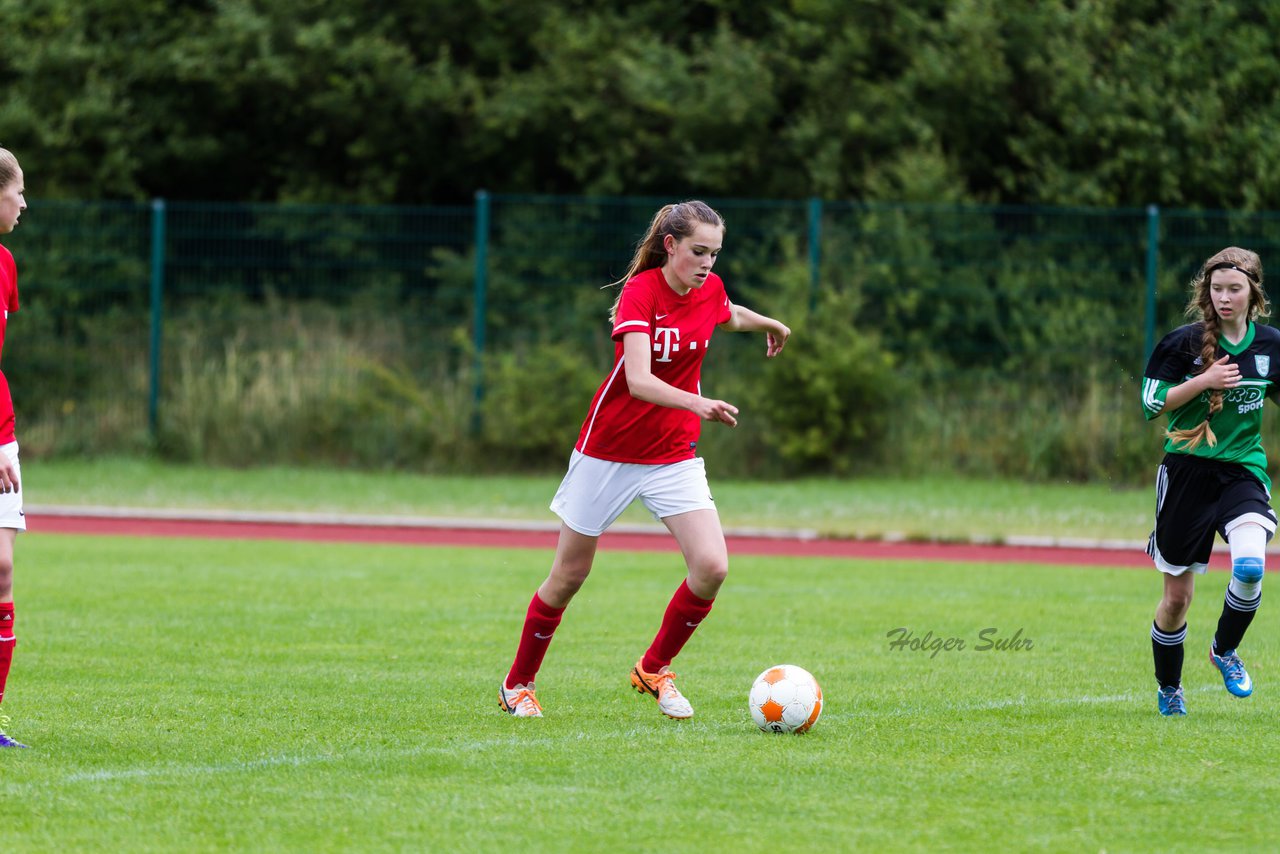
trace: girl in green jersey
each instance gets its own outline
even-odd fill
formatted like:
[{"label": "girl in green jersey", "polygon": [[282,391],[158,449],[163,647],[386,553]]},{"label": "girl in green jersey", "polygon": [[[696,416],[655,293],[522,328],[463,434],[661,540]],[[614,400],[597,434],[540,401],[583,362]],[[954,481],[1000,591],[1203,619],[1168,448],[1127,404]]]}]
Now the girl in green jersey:
[{"label": "girl in green jersey", "polygon": [[1263,402],[1274,395],[1280,375],[1280,331],[1254,322],[1269,313],[1260,258],[1254,252],[1232,246],[1208,258],[1194,279],[1187,315],[1195,320],[1168,333],[1153,351],[1144,374],[1142,403],[1148,420],[1168,413],[1166,454],[1158,470],[1156,522],[1146,549],[1163,576],[1163,595],[1157,607],[1151,633],[1160,713],[1167,715],[1187,714],[1181,683],[1184,644],[1195,576],[1206,571],[1216,534],[1230,543],[1232,574],[1209,656],[1231,694],[1245,698],[1253,692],[1252,682],[1236,651],[1260,603],[1266,544],[1276,530],[1277,519],[1270,505],[1270,484],[1260,432]]}]

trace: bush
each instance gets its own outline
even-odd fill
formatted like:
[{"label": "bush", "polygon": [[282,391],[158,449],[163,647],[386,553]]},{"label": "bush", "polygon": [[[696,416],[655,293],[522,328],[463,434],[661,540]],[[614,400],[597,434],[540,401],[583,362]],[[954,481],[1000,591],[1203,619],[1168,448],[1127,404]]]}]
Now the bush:
[{"label": "bush", "polygon": [[583,355],[582,348],[558,342],[526,345],[516,350],[491,355],[485,359],[485,393],[480,408],[482,423],[480,432],[481,454],[486,463],[507,467],[544,470],[553,464],[560,465],[568,458],[593,395],[602,378],[599,368]]},{"label": "bush", "polygon": [[886,445],[885,433],[895,411],[894,358],[880,346],[878,334],[853,328],[848,320],[853,314],[846,300],[831,292],[821,308],[793,329],[793,338],[784,355],[764,377],[764,397],[756,404],[766,415],[771,428],[764,438],[799,473],[846,474],[871,468]]}]

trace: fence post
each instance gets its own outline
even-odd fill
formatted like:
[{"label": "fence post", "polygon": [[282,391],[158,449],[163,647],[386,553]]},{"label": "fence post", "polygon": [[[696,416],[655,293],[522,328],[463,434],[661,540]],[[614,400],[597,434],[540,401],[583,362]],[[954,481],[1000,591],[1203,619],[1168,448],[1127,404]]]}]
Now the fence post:
[{"label": "fence post", "polygon": [[810,278],[810,313],[816,311],[818,294],[820,282],[821,248],[821,224],[823,209],[822,199],[816,197],[811,197],[808,204],[808,235]]},{"label": "fence post", "polygon": [[483,360],[486,343],[487,283],[488,259],[490,232],[490,194],[484,190],[478,190],[475,195],[475,264],[473,288],[473,306],[474,384],[473,391],[475,407],[472,422],[473,430],[478,431],[482,425],[481,406],[484,396],[484,381]]},{"label": "fence post", "polygon": [[1159,253],[1159,207],[1152,203],[1147,209],[1146,295],[1145,316],[1144,359],[1150,355],[1155,345],[1157,280]]},{"label": "fence post", "polygon": [[166,259],[165,245],[166,239],[166,207],[164,199],[154,199],[151,205],[150,300],[150,381],[148,399],[148,425],[151,438],[155,440],[158,433],[158,410],[162,340],[163,297]]}]

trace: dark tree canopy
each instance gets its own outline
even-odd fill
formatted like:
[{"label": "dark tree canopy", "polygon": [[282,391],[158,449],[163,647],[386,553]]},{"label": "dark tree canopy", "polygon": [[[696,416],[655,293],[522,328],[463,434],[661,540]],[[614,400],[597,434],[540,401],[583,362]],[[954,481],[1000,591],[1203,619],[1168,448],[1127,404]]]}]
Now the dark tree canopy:
[{"label": "dark tree canopy", "polygon": [[0,0],[5,95],[0,105],[0,144],[20,153],[33,193],[45,197],[214,199],[414,204],[467,201],[476,190],[578,194],[681,195],[1080,205],[1280,209],[1280,5],[1265,2],[1171,3],[1166,0],[1002,2],[994,0],[707,0],[679,4],[642,0],[617,5],[564,0],[377,0],[361,3],[303,0]]}]

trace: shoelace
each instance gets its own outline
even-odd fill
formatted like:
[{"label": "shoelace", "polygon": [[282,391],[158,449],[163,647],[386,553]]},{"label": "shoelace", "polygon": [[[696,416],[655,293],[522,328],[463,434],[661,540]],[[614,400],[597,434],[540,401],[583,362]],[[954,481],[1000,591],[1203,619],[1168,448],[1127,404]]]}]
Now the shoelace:
[{"label": "shoelace", "polygon": [[1181,688],[1171,694],[1167,695],[1167,707],[1170,712],[1179,712],[1185,710],[1184,694]]},{"label": "shoelace", "polygon": [[0,715],[0,734],[2,734],[4,729],[7,728],[11,720],[9,716],[5,715]]},{"label": "shoelace", "polygon": [[677,674],[669,671],[655,675],[654,683],[660,697],[673,693],[679,694],[672,681],[677,677]]},{"label": "shoelace", "polygon": [[1229,678],[1237,681],[1243,678],[1244,672],[1243,664],[1240,658],[1233,652],[1220,657],[1226,667],[1226,673]]},{"label": "shoelace", "polygon": [[526,688],[518,689],[512,705],[527,714],[531,711],[526,705],[531,706],[534,711],[541,712],[540,706],[533,692]]}]

